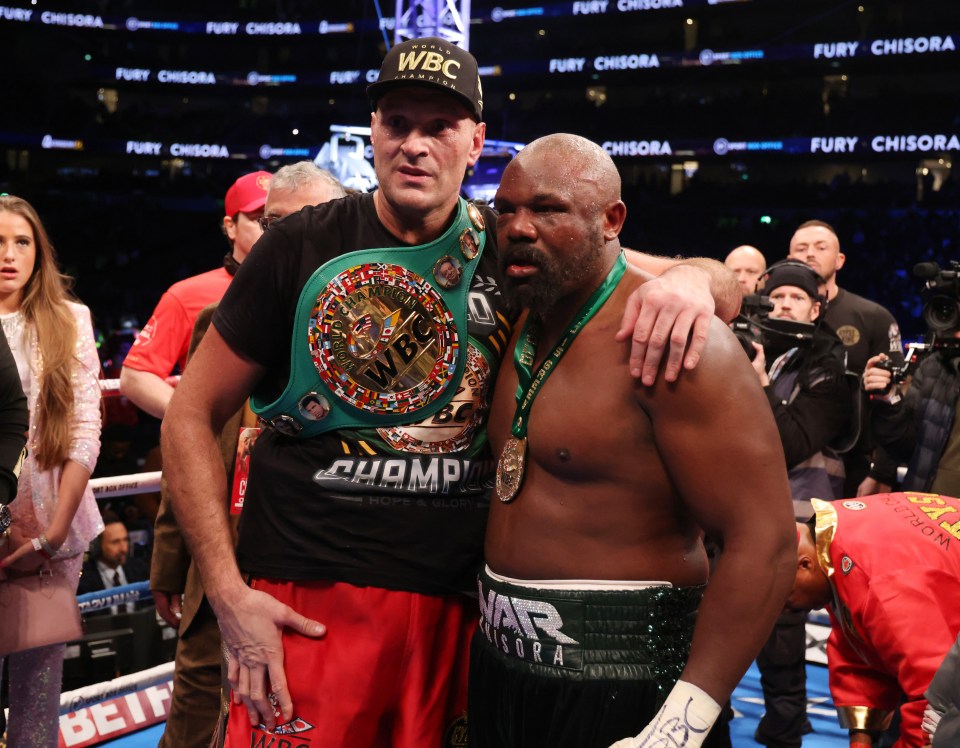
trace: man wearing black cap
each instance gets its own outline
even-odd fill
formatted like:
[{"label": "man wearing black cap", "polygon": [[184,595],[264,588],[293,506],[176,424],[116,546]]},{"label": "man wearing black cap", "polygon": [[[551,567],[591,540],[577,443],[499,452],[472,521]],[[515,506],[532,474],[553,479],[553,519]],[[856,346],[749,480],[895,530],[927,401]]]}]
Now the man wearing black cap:
[{"label": "man wearing black cap", "polygon": [[[265,733],[301,736],[313,745],[414,748],[458,740],[464,734],[467,652],[476,603],[461,593],[474,587],[494,465],[484,433],[489,391],[513,321],[501,302],[496,244],[489,230],[496,216],[458,197],[462,176],[479,156],[484,142],[483,103],[476,62],[470,54],[438,38],[408,40],[390,50],[369,93],[374,104],[370,130],[379,189],[303,210],[270,227],[237,274],[175,394],[163,428],[165,467],[175,507],[220,624],[234,697],[227,730],[228,746],[267,745]],[[715,304],[703,304],[709,274],[686,266],[644,285],[634,369],[653,378],[668,338],[685,343],[692,329],[696,346],[686,353],[672,345],[664,376],[669,379],[695,364]],[[227,489],[213,434],[251,391],[253,408],[268,425],[253,448],[235,565],[219,497]],[[298,405],[314,396],[330,405],[320,417],[309,418]],[[459,278],[437,283],[445,262],[460,266]],[[635,327],[636,297],[622,339]],[[693,312],[685,300],[693,287],[699,300]]]},{"label": "man wearing black cap", "polygon": [[[757,354],[752,363],[771,405],[783,445],[796,518],[805,522],[812,514],[811,498],[831,500],[842,496],[844,474],[842,459],[827,446],[843,435],[851,423],[853,399],[856,395],[845,378],[842,342],[830,328],[818,323],[821,308],[820,281],[815,271],[800,262],[786,261],[774,265],[762,279],[764,293],[775,306],[768,319],[763,345],[754,344]],[[770,638],[757,658],[766,709],[755,736],[760,743],[778,748],[800,748],[802,733],[809,730],[806,718],[805,657],[805,613],[790,611],[781,615]]]},{"label": "man wearing black cap", "polygon": [[804,520],[810,516],[809,498],[815,497],[828,500],[842,496],[843,464],[829,450],[828,445],[843,435],[850,423],[853,394],[844,373],[842,342],[828,326],[820,323],[821,298],[816,273],[801,263],[786,261],[772,267],[763,278],[763,294],[768,296],[774,307],[769,316],[763,345],[753,344],[757,352],[753,365],[773,410],[785,451],[797,516]]}]

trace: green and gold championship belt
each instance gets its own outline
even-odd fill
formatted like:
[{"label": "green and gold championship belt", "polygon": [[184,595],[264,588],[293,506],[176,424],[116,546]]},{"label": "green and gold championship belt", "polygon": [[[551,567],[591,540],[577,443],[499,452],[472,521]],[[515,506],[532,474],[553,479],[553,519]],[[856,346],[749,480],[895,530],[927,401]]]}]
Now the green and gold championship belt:
[{"label": "green and gold championship belt", "polygon": [[391,426],[423,419],[442,409],[455,395],[464,370],[467,346],[467,312],[468,292],[486,240],[484,221],[479,209],[460,198],[454,223],[438,240],[419,246],[360,250],[336,257],[313,272],[299,296],[294,326],[289,381],[282,395],[271,404],[252,397],[252,410],[277,431],[289,436],[310,437],[335,429]]}]

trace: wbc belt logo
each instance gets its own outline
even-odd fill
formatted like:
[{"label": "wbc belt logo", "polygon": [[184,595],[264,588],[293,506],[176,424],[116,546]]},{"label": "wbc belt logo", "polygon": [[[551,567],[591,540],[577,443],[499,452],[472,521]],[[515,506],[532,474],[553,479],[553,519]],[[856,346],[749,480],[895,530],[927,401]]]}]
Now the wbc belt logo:
[{"label": "wbc belt logo", "polygon": [[470,446],[487,410],[488,391],[490,386],[491,368],[482,353],[472,344],[468,344],[464,373],[456,391],[448,403],[435,413],[415,423],[397,426],[378,428],[378,433],[390,446],[399,451],[423,454],[444,454],[460,451]]},{"label": "wbc belt logo", "polygon": [[395,414],[413,412],[435,401],[450,385],[461,353],[459,337],[452,314],[442,296],[419,275],[401,266],[384,263],[370,263],[349,268],[332,279],[318,297],[309,321],[308,346],[316,371],[335,396],[357,408],[373,414]]}]

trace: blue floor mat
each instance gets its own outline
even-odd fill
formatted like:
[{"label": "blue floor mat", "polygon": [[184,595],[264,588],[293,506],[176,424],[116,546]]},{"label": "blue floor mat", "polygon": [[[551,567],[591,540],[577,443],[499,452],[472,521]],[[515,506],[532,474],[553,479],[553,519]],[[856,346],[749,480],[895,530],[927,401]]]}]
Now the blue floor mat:
[{"label": "blue floor mat", "polygon": [[165,725],[161,723],[127,736],[101,744],[103,746],[108,746],[111,748],[156,748],[163,733]]}]

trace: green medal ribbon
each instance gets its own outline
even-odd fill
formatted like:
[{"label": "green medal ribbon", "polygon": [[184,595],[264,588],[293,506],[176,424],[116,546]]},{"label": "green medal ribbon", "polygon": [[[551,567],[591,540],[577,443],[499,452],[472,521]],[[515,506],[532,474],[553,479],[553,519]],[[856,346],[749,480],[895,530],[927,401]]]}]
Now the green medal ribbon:
[{"label": "green medal ribbon", "polygon": [[518,386],[516,394],[516,410],[511,429],[513,435],[505,444],[498,462],[495,491],[499,499],[504,502],[512,501],[519,492],[525,471],[527,419],[537,393],[587,322],[596,314],[613,292],[626,270],[625,255],[621,252],[605,279],[576,313],[565,333],[561,336],[535,374],[531,372],[542,327],[540,321],[528,316],[514,352],[514,364],[518,377]]},{"label": "green medal ribbon", "polygon": [[531,370],[542,325],[528,316],[521,334],[522,345],[516,347],[514,354],[514,364],[519,380],[516,396],[517,405],[511,431],[518,438],[526,437],[527,417],[537,394],[549,375],[559,362],[583,327],[596,314],[613,292],[626,270],[625,255],[621,252],[604,281],[577,312],[568,328],[534,375]]}]

